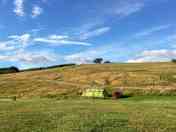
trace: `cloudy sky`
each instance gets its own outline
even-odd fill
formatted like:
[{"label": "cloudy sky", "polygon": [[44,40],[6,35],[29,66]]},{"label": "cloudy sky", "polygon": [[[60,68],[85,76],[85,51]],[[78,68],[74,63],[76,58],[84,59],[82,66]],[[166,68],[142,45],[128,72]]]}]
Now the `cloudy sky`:
[{"label": "cloudy sky", "polygon": [[158,61],[166,61],[176,57],[176,7],[176,0],[0,0],[0,67],[17,66],[21,68],[26,68],[44,66],[66,63],[86,63],[97,57],[102,57],[106,60],[110,60],[116,62],[135,62]]}]

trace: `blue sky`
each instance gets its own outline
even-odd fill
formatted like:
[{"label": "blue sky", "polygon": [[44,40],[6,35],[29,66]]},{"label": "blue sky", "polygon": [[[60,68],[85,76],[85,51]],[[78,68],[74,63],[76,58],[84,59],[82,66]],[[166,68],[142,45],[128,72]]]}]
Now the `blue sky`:
[{"label": "blue sky", "polygon": [[167,61],[173,58],[176,58],[176,7],[176,1],[172,0],[91,0],[0,0],[0,67],[17,66],[21,68],[27,68],[45,66],[66,63],[90,63],[93,58],[102,57],[106,60],[117,62],[137,62],[160,61]]}]

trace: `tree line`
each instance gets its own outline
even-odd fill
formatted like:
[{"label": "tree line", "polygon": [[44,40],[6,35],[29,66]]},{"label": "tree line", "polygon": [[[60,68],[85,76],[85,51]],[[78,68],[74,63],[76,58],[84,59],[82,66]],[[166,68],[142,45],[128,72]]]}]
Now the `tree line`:
[{"label": "tree line", "polygon": [[14,73],[20,72],[20,71],[17,67],[13,66],[12,67],[4,68],[0,68],[0,74]]}]

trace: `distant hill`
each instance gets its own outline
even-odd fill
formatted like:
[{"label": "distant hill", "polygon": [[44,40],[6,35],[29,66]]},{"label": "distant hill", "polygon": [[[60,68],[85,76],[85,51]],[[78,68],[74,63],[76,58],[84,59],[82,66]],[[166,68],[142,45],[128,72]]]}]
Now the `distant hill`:
[{"label": "distant hill", "polygon": [[70,96],[78,94],[82,90],[93,85],[92,84],[102,87],[107,87],[107,89],[112,90],[118,88],[123,88],[124,92],[130,94],[160,94],[158,95],[166,94],[171,95],[176,94],[176,63],[144,63],[122,64],[101,64],[79,65],[74,65],[63,67],[57,67],[41,70],[30,71],[26,71],[18,73],[8,74],[4,74],[0,75],[0,96],[11,96],[26,97],[41,96],[39,97],[47,96],[68,95]]}]

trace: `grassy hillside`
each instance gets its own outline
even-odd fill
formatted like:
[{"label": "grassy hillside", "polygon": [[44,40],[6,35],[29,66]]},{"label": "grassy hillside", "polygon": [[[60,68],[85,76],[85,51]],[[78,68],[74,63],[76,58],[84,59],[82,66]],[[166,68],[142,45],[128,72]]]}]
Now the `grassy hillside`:
[{"label": "grassy hillside", "polygon": [[85,65],[56,68],[49,69],[36,71],[31,71],[18,73],[8,74],[4,74],[0,75],[0,97],[7,96],[29,97],[36,96],[45,96],[66,95],[64,94],[74,95],[78,93],[82,89],[89,87],[93,82],[100,86],[105,86],[110,89],[114,89],[118,87],[123,88],[125,92],[132,94],[176,94],[176,63],[145,63],[141,64],[113,64],[91,65]]},{"label": "grassy hillside", "polygon": [[6,101],[0,100],[0,131],[3,132],[175,132],[176,130],[176,96],[162,96],[158,97],[152,96],[143,96],[141,97],[132,97],[124,99],[116,100],[93,100],[89,99],[77,100],[72,99],[70,100],[39,99],[25,100],[26,99],[15,101]]}]

